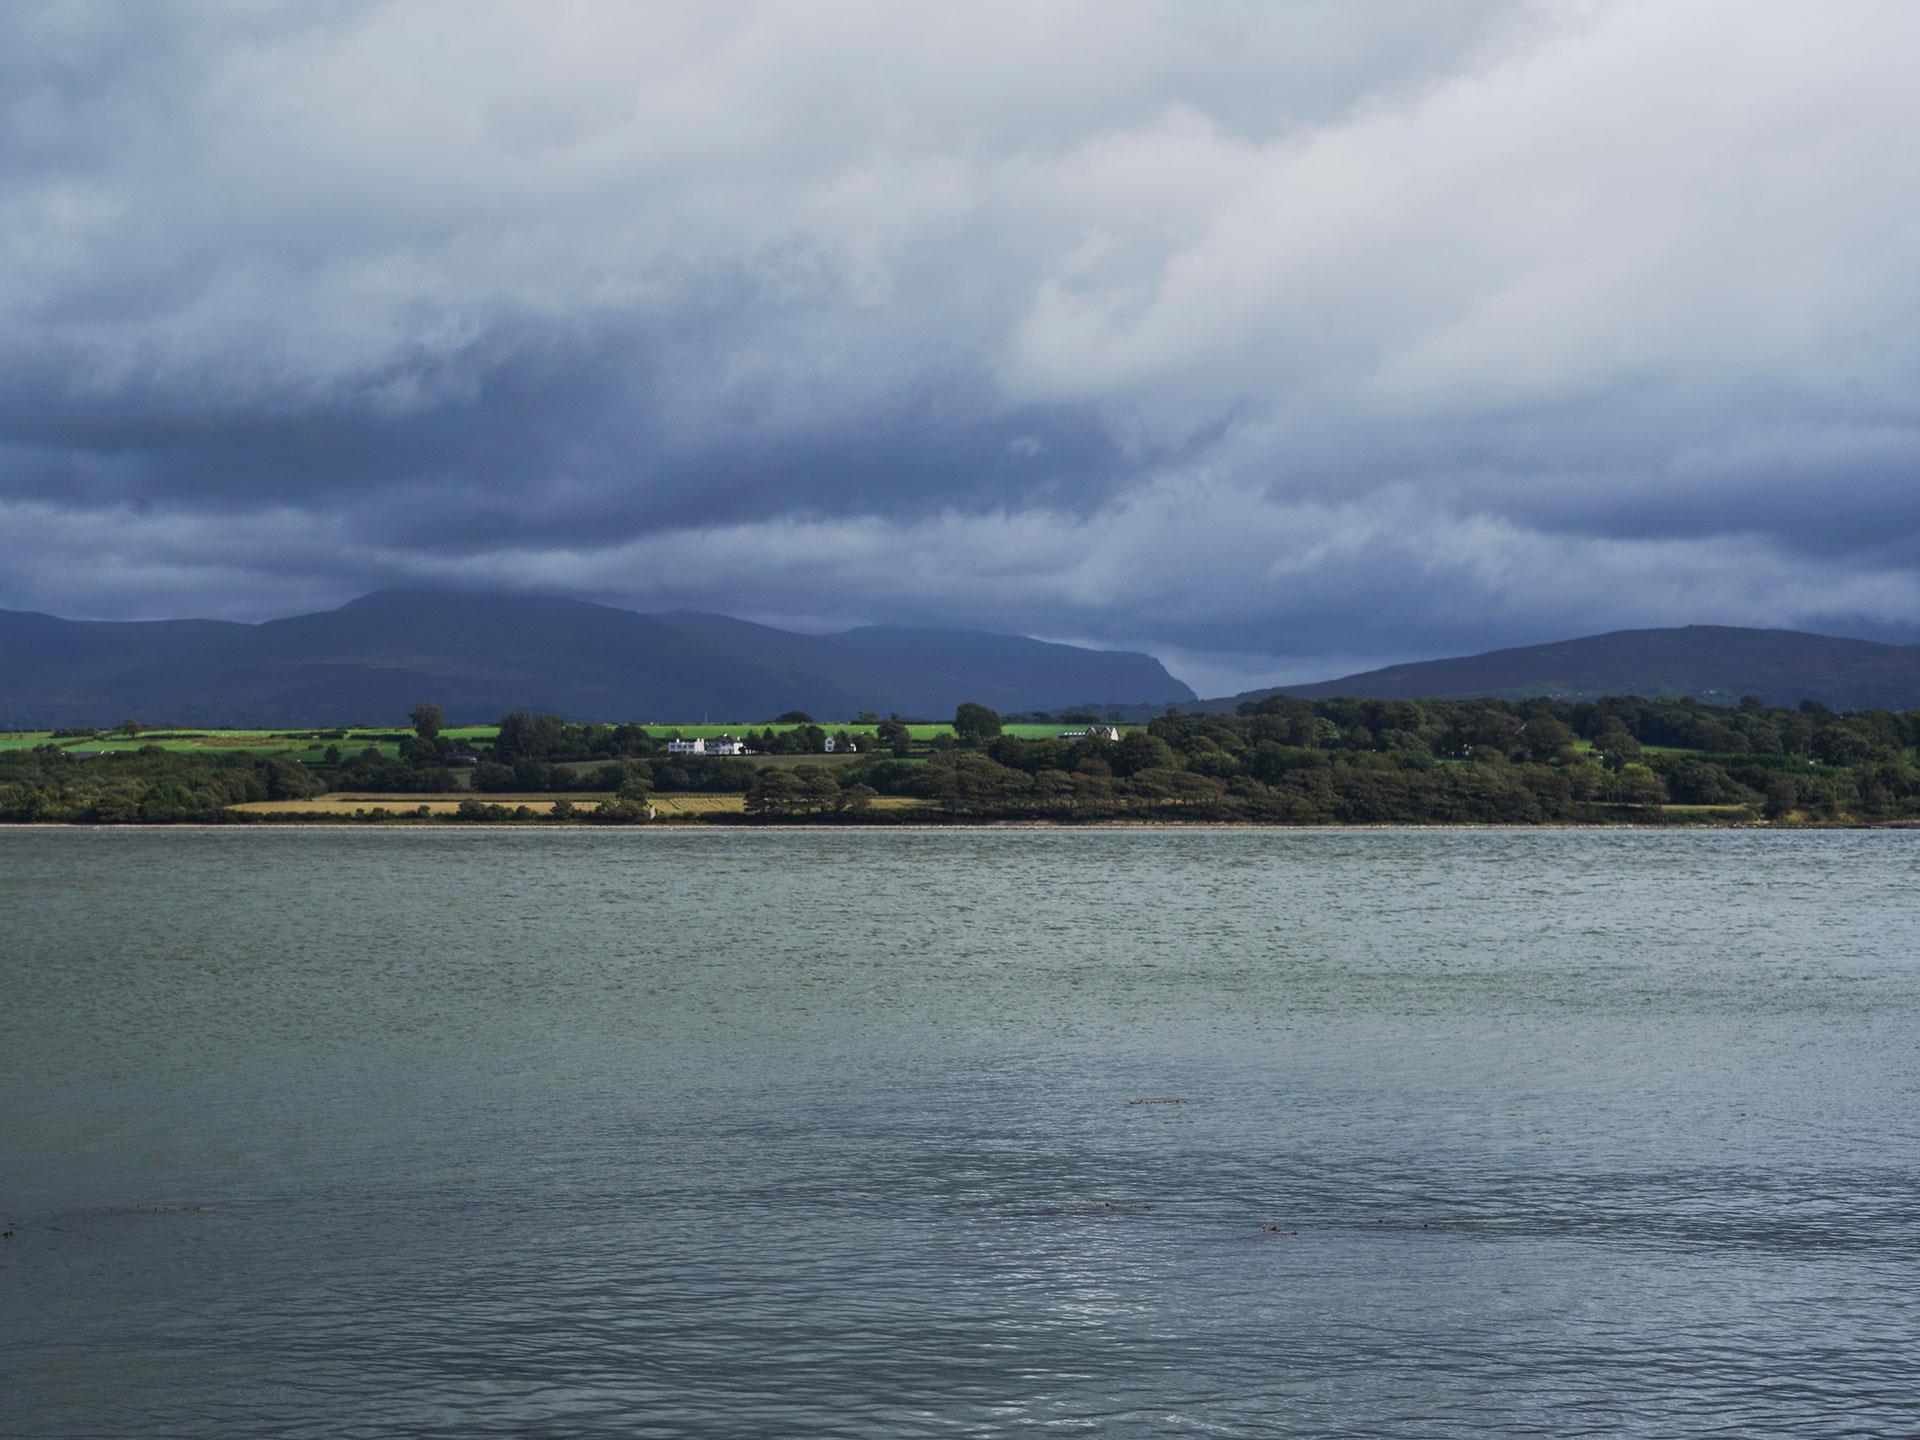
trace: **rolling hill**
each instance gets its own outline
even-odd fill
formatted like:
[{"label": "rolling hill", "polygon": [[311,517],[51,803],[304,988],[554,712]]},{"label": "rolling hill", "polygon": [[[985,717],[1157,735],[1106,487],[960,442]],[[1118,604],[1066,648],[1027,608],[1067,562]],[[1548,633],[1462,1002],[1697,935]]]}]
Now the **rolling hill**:
[{"label": "rolling hill", "polygon": [[1253,691],[1188,708],[1231,711],[1236,704],[1280,694],[1308,698],[1442,699],[1484,697],[1513,699],[1540,695],[1571,700],[1630,694],[1648,697],[1693,698],[1709,704],[1733,705],[1745,694],[1782,707],[1812,698],[1836,710],[1871,708],[1903,710],[1920,706],[1920,648],[1790,631],[1711,626],[1629,630],[1546,644],[1498,650],[1476,655],[1397,665],[1318,683]]},{"label": "rolling hill", "polygon": [[212,727],[401,722],[414,702],[433,699],[457,720],[486,721],[514,708],[555,712],[572,720],[761,721],[791,708],[842,720],[863,710],[942,719],[968,699],[1005,711],[1126,703],[1158,705],[1191,701],[1195,695],[1148,655],[1092,650],[985,632],[871,626],[834,635],[804,635],[721,616],[685,612],[651,615],[553,596],[387,589],[330,610],[252,625],[215,621],[79,622],[26,612],[0,611],[0,728],[111,725],[131,714],[149,722]]}]

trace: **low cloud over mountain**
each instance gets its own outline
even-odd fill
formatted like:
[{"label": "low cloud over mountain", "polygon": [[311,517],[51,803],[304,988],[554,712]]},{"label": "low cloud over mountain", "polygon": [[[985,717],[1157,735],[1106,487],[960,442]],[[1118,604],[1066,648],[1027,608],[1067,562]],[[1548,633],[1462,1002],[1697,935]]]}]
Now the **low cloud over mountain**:
[{"label": "low cloud over mountain", "polygon": [[764,721],[793,708],[845,722],[864,710],[939,720],[968,700],[1011,711],[1109,703],[1162,705],[1193,700],[1193,692],[1148,655],[1074,648],[1015,636],[952,630],[870,626],[832,635],[805,635],[693,611],[645,615],[559,597],[396,589],[372,594],[337,609],[251,625],[216,622],[91,623],[0,610],[0,727],[105,726],[132,715],[149,722],[211,726],[399,723],[419,700],[438,702],[457,721],[485,723],[513,709],[558,713],[573,721]]},{"label": "low cloud over mountain", "polygon": [[866,623],[966,625],[1153,651],[1212,694],[1401,659],[1622,627],[1710,621],[1909,634],[1920,615],[1920,341],[1914,337],[1918,9],[1895,3],[1204,5],[724,6],[363,3],[9,7],[0,31],[0,605],[106,618],[199,614],[247,621],[333,605],[376,585],[447,581],[579,593],[651,611],[692,607],[822,631]]}]

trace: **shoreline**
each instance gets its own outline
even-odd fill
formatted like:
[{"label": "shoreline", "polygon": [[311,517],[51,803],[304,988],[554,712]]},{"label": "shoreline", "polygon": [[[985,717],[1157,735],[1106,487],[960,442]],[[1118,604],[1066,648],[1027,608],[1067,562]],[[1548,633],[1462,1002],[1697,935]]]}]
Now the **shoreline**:
[{"label": "shoreline", "polygon": [[576,832],[642,834],[805,832],[921,833],[979,831],[1056,832],[1244,832],[1277,833],[1457,832],[1466,831],[1526,833],[1561,831],[1640,833],[1714,832],[1808,833],[1842,831],[1920,831],[1920,820],[1783,824],[1762,821],[1606,822],[1557,821],[1528,824],[1502,822],[1269,824],[1233,821],[957,821],[945,823],[835,823],[762,821],[751,823],[659,822],[629,825],[602,825],[572,822],[455,822],[337,819],[297,821],[253,820],[226,823],[192,822],[168,823],[0,822],[0,831],[139,832],[172,831],[241,832],[257,830],[496,834]]}]

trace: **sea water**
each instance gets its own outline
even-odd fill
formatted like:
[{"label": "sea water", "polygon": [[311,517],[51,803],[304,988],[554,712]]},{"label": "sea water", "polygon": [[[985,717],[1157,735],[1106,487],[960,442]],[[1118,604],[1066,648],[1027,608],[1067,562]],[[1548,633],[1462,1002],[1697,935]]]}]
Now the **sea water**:
[{"label": "sea water", "polygon": [[247,830],[0,831],[0,1294],[0,1434],[25,1437],[1214,1435],[1916,1435],[1920,1412],[1920,833],[1645,832]]}]

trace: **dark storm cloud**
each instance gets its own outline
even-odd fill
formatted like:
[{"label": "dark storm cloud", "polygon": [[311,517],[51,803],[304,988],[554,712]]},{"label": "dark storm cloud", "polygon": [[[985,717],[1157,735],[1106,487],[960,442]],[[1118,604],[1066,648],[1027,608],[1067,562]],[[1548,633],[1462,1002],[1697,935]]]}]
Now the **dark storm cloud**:
[{"label": "dark storm cloud", "polygon": [[1920,347],[1906,319],[1920,304],[1910,7],[1523,3],[976,7],[365,4],[12,8],[0,23],[0,602],[79,614],[276,614],[415,579],[555,587],[640,606],[692,605],[822,626],[890,618],[973,624],[1163,651],[1203,690],[1628,624],[1820,622],[1900,633],[1920,620]]},{"label": "dark storm cloud", "polygon": [[[146,503],[158,494],[174,507],[211,513],[257,508],[265,498],[359,517],[372,535],[423,548],[474,549],[509,535],[521,543],[743,521],[789,511],[910,517],[949,507],[978,508],[1041,503],[1081,512],[1164,453],[1128,456],[1090,406],[1007,405],[984,374],[927,364],[884,372],[888,383],[863,387],[855,414],[844,402],[791,414],[749,385],[728,393],[710,371],[713,338],[748,331],[739,314],[708,307],[665,324],[563,323],[536,317],[499,318],[455,353],[398,354],[350,391],[278,406],[181,393],[152,379],[118,388],[111,407],[63,388],[58,365],[17,374],[5,396],[16,460],[0,471],[0,497],[57,494],[74,506]],[[434,397],[426,403],[386,406],[380,397],[397,386]]]}]

